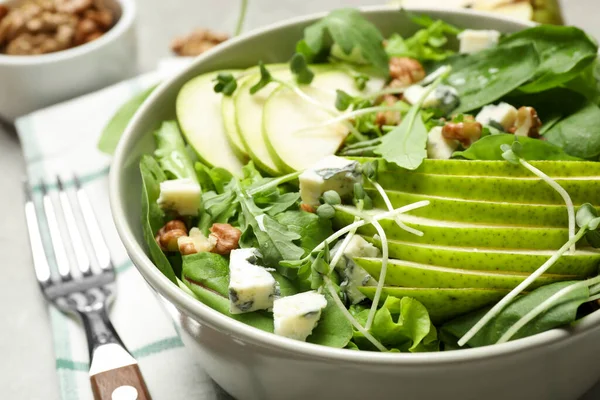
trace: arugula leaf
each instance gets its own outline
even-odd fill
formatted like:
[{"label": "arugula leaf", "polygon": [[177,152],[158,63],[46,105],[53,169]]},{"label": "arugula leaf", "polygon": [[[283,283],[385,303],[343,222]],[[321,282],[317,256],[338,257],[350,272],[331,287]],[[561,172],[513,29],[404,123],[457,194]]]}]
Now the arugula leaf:
[{"label": "arugula leaf", "polygon": [[426,146],[428,131],[423,121],[420,109],[422,101],[412,106],[399,125],[385,135],[382,139],[380,145],[375,148],[374,152],[382,156],[386,161],[394,163],[399,166],[411,170],[418,168],[427,156]]},{"label": "arugula leaf", "polygon": [[288,192],[290,193],[285,193],[279,196],[274,200],[270,204],[265,210],[267,214],[273,217],[285,211],[299,202],[300,196],[299,192]]},{"label": "arugula leaf", "polygon": [[311,335],[307,338],[307,342],[317,344],[338,348],[344,348],[349,342],[353,335],[353,329],[351,324],[339,308],[334,303],[329,292],[324,292],[327,302],[327,306],[322,312],[318,323]]},{"label": "arugula leaf", "polygon": [[523,85],[536,75],[540,61],[538,54],[533,44],[525,44],[507,47],[501,46],[464,56],[458,56],[446,60],[453,67],[447,82],[457,90],[461,103],[455,113],[462,113],[477,109],[485,105],[492,103]]},{"label": "arugula leaf", "polygon": [[296,45],[296,52],[302,54],[309,63],[318,61],[331,52],[334,45],[340,51],[334,51],[336,56],[350,62],[355,62],[373,65],[382,76],[388,76],[388,57],[383,47],[383,37],[377,28],[370,22],[356,9],[346,8],[334,10],[324,18],[311,25],[304,30],[304,38]]},{"label": "arugula leaf", "polygon": [[571,80],[577,76],[597,58],[598,46],[585,32],[580,29],[570,26],[539,25],[510,35],[503,39],[499,45],[503,47],[523,45],[533,43],[540,56],[540,64],[532,81],[519,88],[522,92],[538,92],[556,87]]},{"label": "arugula leaf", "polygon": [[600,154],[600,135],[598,135],[598,128],[600,125],[600,108],[596,105],[586,100],[578,110],[559,121],[550,128],[544,135],[547,141],[562,148],[568,154],[572,156],[577,157],[596,160]]},{"label": "arugula leaf", "polygon": [[[497,134],[484,137],[474,143],[467,149],[463,151],[457,151],[453,153],[453,158],[458,157],[473,160],[503,160],[501,146],[504,145],[512,145],[515,140],[515,135],[511,134]],[[520,156],[526,160],[553,160],[576,161],[581,161],[581,159],[567,154],[561,148],[546,141],[525,137],[518,137],[518,141],[522,146]]]},{"label": "arugula leaf", "polygon": [[174,179],[189,178],[197,181],[196,172],[192,161],[187,152],[184,141],[176,121],[165,121],[158,130],[154,132],[157,149],[155,150],[154,154],[159,164],[169,179]]},{"label": "arugula leaf", "polygon": [[[280,268],[279,262],[283,260],[297,260],[301,258],[304,253],[303,249],[292,242],[301,238],[300,235],[290,230],[285,226],[278,222],[254,204],[253,200],[240,188],[238,187],[236,192],[240,203],[242,212],[244,216],[243,236],[245,240],[249,234],[245,232],[250,226],[258,244],[266,267]],[[285,269],[280,272],[285,275]]]},{"label": "arugula leaf", "polygon": [[[376,313],[370,333],[385,346],[396,351],[405,352],[438,351],[437,332],[429,317],[427,310],[421,303],[414,299],[407,297],[400,299],[388,295],[383,305]],[[373,346],[360,333],[355,331],[353,341],[361,350],[373,350]],[[366,309],[354,314],[356,318],[362,325],[366,320],[370,310]]]},{"label": "arugula leaf", "polygon": [[174,283],[177,283],[175,273],[168,259],[158,245],[155,239],[155,234],[166,222],[166,216],[162,209],[158,206],[157,202],[160,192],[160,182],[167,180],[166,176],[154,158],[148,155],[143,155],[140,161],[140,171],[142,178],[142,226],[143,236],[146,243],[152,260],[159,270],[169,279]]},{"label": "arugula leaf", "polygon": [[[576,282],[570,281],[550,284],[539,288],[514,300],[468,342],[469,347],[477,347],[495,344],[502,335],[523,316],[558,291]],[[529,336],[555,328],[567,325],[575,321],[578,307],[589,299],[589,288],[583,287],[567,295],[556,305],[536,318],[523,328],[514,336],[512,340]],[[451,344],[455,340],[461,337],[486,314],[490,307],[482,309],[458,318],[443,325],[441,329],[443,333],[442,338]]]},{"label": "arugula leaf", "polygon": [[428,16],[416,16],[411,19],[427,28],[418,31],[411,37],[404,39],[398,34],[394,34],[387,40],[386,51],[390,57],[409,57],[417,59],[420,61],[442,61],[456,53],[455,51],[444,48],[448,41],[448,35],[456,36],[461,30],[441,20],[434,21]]},{"label": "arugula leaf", "polygon": [[112,155],[114,152],[121,137],[127,126],[137,111],[154,90],[157,86],[155,85],[135,95],[121,106],[112,117],[103,129],[99,140],[97,146],[99,150],[107,154]]},{"label": "arugula leaf", "polygon": [[291,231],[295,233],[299,236],[299,245],[304,250],[303,257],[311,251],[318,245],[333,234],[331,220],[320,218],[315,214],[302,211],[288,211],[278,214],[275,218],[281,225],[285,226]]},{"label": "arugula leaf", "polygon": [[182,257],[183,265],[183,278],[193,283],[214,291],[225,297],[228,297],[229,275],[229,268],[228,261],[222,256],[214,253],[206,252],[202,252]]}]

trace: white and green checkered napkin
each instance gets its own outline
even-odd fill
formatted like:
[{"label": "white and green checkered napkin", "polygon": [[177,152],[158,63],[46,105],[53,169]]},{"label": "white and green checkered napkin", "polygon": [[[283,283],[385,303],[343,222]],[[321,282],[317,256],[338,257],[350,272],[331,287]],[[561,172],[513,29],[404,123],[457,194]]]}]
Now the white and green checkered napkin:
[{"label": "white and green checkered napkin", "polygon": [[[18,119],[16,123],[23,150],[30,182],[34,185],[44,178],[49,184],[58,173],[67,182],[74,172],[78,175],[89,197],[109,246],[117,273],[117,296],[110,313],[110,317],[123,341],[138,361],[150,391],[154,399],[212,399],[223,398],[223,393],[208,377],[183,346],[175,327],[156,298],[129,259],[119,239],[112,221],[108,197],[108,176],[110,157],[97,150],[96,146],[101,130],[121,104],[136,93],[155,84],[163,77],[175,69],[170,61],[156,72],[144,75],[85,96],[39,111]],[[76,319],[64,315],[53,306],[49,306],[52,333],[62,400],[83,400],[92,399],[88,375],[88,350],[82,325]],[[47,327],[40,327],[43,333]]]}]

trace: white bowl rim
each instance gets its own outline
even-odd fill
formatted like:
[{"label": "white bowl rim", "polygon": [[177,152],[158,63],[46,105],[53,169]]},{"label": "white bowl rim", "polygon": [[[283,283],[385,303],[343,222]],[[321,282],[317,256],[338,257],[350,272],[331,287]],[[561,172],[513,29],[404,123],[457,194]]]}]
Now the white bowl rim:
[{"label": "white bowl rim", "polygon": [[[529,337],[491,346],[430,353],[383,353],[333,348],[294,340],[268,333],[233,319],[211,308],[189,295],[163,275],[149,258],[127,224],[123,205],[119,197],[120,173],[115,167],[122,166],[127,158],[127,138],[133,135],[150,105],[163,94],[174,81],[203,62],[204,58],[210,55],[247,38],[261,35],[275,31],[284,26],[321,18],[328,13],[322,12],[289,19],[257,29],[230,40],[198,57],[190,66],[159,85],[138,111],[128,126],[115,152],[109,177],[109,194],[112,213],[118,233],[134,264],[152,288],[183,312],[193,319],[204,321],[223,333],[260,346],[295,353],[296,355],[325,360],[385,366],[390,365],[422,366],[439,365],[480,361],[486,359],[506,357],[518,352],[529,351],[550,345],[574,340],[576,336],[583,335],[600,324],[600,310],[583,318],[568,329],[555,329]],[[535,23],[478,11],[453,9],[443,7],[405,8],[418,14],[437,11],[449,14],[465,14],[501,20],[518,24],[524,28],[535,26]],[[363,12],[398,11],[398,7],[386,6],[357,7]]]},{"label": "white bowl rim", "polygon": [[25,66],[54,63],[85,55],[98,49],[109,43],[119,39],[133,24],[135,20],[136,10],[135,0],[115,0],[119,5],[121,9],[121,15],[116,24],[101,37],[91,42],[68,49],[51,53],[36,55],[12,55],[0,54],[0,64],[6,65]]}]

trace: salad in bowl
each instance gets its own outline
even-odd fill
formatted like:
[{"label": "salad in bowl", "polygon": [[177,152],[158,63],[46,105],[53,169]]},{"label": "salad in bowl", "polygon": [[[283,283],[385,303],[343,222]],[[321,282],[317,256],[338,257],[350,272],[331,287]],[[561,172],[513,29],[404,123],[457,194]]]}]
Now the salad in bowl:
[{"label": "salad in bowl", "polygon": [[539,25],[509,35],[493,30],[464,29],[422,14],[409,15],[420,27],[412,36],[385,35],[356,9],[339,9],[305,28],[287,63],[258,63],[242,70],[235,65],[196,76],[182,86],[173,105],[177,119],[165,119],[154,131],[156,150],[142,157],[139,166],[142,179],[142,229],[148,252],[159,271],[187,294],[222,314],[256,328],[286,338],[355,351],[415,353],[448,351],[497,344],[570,325],[596,310],[600,292],[599,262],[600,150],[600,87],[596,76],[598,43],[575,27]]}]

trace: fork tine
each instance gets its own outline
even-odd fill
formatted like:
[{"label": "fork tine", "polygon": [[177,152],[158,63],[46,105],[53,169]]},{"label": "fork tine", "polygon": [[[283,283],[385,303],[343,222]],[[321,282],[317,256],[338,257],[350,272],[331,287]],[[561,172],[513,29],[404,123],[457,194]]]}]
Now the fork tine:
[{"label": "fork tine", "polygon": [[89,258],[88,258],[82,236],[77,224],[73,211],[70,200],[67,193],[64,189],[63,183],[59,176],[57,178],[57,184],[59,191],[59,197],[62,209],[76,260],[78,268],[85,277],[91,273],[91,267]]},{"label": "fork tine", "polygon": [[49,285],[51,281],[51,271],[47,259],[46,254],[40,232],[38,218],[35,205],[32,199],[32,191],[28,181],[23,181],[23,188],[25,196],[25,214],[33,260],[35,273],[39,283],[43,288]]},{"label": "fork tine", "polygon": [[90,204],[89,200],[85,191],[82,187],[78,177],[74,175],[74,181],[78,203],[80,209],[92,243],[96,258],[100,266],[104,270],[114,270],[108,247],[105,241],[94,212]]},{"label": "fork tine", "polygon": [[43,197],[43,207],[45,212],[55,257],[58,269],[61,279],[66,281],[72,279],[69,262],[61,233],[59,228],[53,203],[51,198],[48,193],[48,189],[45,182],[43,180],[40,185]]}]

